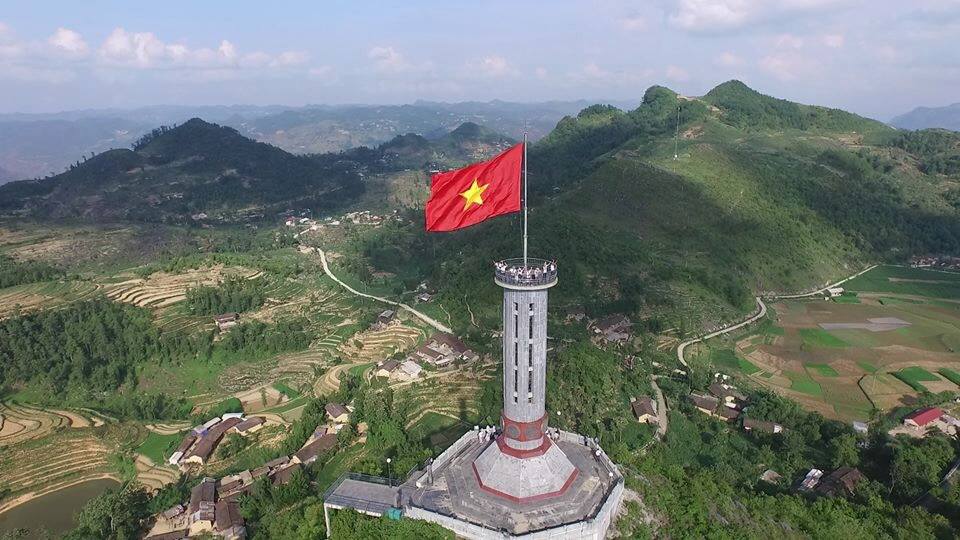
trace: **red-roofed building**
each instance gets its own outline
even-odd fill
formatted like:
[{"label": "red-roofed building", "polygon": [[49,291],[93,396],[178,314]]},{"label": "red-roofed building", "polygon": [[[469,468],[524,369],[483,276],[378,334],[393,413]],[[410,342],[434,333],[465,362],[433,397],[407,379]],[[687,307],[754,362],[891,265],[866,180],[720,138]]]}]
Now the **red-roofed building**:
[{"label": "red-roofed building", "polygon": [[940,408],[934,407],[930,407],[926,408],[920,409],[908,415],[904,418],[903,423],[906,427],[920,428],[924,427],[940,418],[945,413]]}]

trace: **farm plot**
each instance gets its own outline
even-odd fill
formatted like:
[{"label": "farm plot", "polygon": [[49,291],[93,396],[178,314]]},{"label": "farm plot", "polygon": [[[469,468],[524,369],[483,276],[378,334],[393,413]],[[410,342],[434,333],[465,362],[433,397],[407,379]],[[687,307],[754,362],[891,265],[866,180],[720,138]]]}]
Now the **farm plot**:
[{"label": "farm plot", "polygon": [[64,280],[36,283],[0,289],[0,319],[11,316],[16,312],[25,313],[62,306],[71,302],[92,298],[101,292],[99,285],[84,281],[76,281]]},{"label": "farm plot", "polygon": [[207,268],[193,269],[177,274],[170,274],[163,272],[157,272],[145,278],[134,278],[118,283],[110,284],[105,287],[107,298],[120,302],[132,304],[139,307],[163,308],[184,300],[188,289],[200,286],[213,286],[230,277],[242,277],[248,279],[254,279],[261,276],[262,272],[240,267],[227,267],[218,264]]},{"label": "farm plot", "polygon": [[85,479],[106,474],[113,474],[107,461],[112,449],[87,429],[58,431],[42,438],[29,441],[10,447],[4,448],[3,454],[4,458],[0,463],[0,477],[3,485],[13,497],[39,491],[47,491]]},{"label": "farm plot", "polygon": [[[836,303],[813,300],[781,302],[774,305],[778,325],[783,333],[770,339],[770,333],[758,331],[755,335],[738,339],[731,351],[729,341],[708,342],[700,358],[731,373],[749,377],[751,381],[793,399],[809,410],[816,410],[829,417],[844,420],[863,420],[875,408],[885,410],[913,402],[919,392],[958,391],[958,384],[945,374],[960,373],[960,360],[951,344],[960,342],[960,311],[929,298],[885,304],[874,302],[868,289],[861,289],[861,303]],[[881,285],[904,283],[888,280],[886,273],[880,281]],[[746,361],[758,371],[745,370],[742,361]],[[869,284],[877,280],[863,280]]]},{"label": "farm plot", "polygon": [[0,447],[5,447],[28,441],[45,437],[56,431],[72,427],[78,428],[89,427],[103,424],[102,420],[90,417],[76,412],[47,410],[25,405],[10,403],[0,403]]}]

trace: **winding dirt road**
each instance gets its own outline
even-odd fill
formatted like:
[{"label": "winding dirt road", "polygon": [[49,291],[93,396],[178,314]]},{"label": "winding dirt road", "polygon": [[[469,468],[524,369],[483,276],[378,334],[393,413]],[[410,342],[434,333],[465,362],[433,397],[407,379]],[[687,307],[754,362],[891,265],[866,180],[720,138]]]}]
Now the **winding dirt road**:
[{"label": "winding dirt road", "polygon": [[345,283],[332,273],[327,262],[324,251],[318,248],[314,248],[319,255],[324,272],[332,279],[347,290],[355,295],[379,301],[389,305],[395,306],[412,314],[437,330],[443,332],[451,334],[453,333],[452,329],[436,320],[406,304],[397,302],[381,297],[360,292]]}]

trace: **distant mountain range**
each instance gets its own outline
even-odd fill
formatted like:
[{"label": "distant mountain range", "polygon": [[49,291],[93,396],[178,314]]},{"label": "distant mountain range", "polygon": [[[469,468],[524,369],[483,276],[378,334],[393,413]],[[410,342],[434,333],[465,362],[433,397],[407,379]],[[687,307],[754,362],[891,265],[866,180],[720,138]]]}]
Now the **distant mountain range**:
[{"label": "distant mountain range", "polygon": [[914,130],[932,128],[939,128],[960,131],[960,102],[940,107],[918,107],[909,112],[891,119],[890,124],[899,128]]},{"label": "distant mountain range", "polygon": [[337,153],[295,155],[274,146],[249,139],[234,129],[194,118],[174,128],[156,128],[134,143],[133,149],[124,148],[108,150],[72,164],[67,171],[46,179],[10,182],[0,187],[0,214],[45,219],[79,219],[89,221],[112,221],[121,220],[172,223],[232,222],[257,220],[290,210],[324,211],[355,201],[365,188],[365,176],[407,169],[427,170],[447,167],[487,157],[513,143],[512,139],[476,124],[466,123],[432,141],[415,134],[400,135],[375,148],[359,148]]},{"label": "distant mountain range", "polygon": [[[563,116],[575,114],[590,103],[583,101],[531,103],[489,102],[440,103],[420,101],[410,105],[365,105],[286,107],[280,106],[228,106],[194,107],[158,106],[127,110],[115,109],[73,111],[45,114],[0,114],[0,182],[54,175],[85,157],[110,149],[127,148],[141,136],[158,126],[178,124],[195,117],[234,128],[243,135],[297,154],[335,152],[362,146],[375,146],[402,134],[415,133],[434,140],[466,122],[472,122],[517,139],[527,130],[531,140],[537,140],[551,130]],[[628,108],[635,104],[617,103]]]}]

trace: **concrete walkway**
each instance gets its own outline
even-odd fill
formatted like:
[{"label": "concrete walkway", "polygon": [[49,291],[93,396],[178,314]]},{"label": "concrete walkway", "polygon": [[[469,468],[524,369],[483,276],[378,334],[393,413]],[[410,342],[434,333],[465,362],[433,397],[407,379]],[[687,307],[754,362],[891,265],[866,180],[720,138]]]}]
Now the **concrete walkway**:
[{"label": "concrete walkway", "polygon": [[314,248],[319,255],[324,272],[332,279],[346,289],[355,295],[379,301],[389,305],[395,306],[409,312],[437,330],[443,332],[451,334],[453,333],[452,329],[421,312],[405,304],[389,300],[385,298],[360,292],[351,287],[342,281],[331,272],[326,259],[324,251],[318,248]]}]

